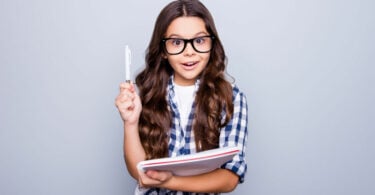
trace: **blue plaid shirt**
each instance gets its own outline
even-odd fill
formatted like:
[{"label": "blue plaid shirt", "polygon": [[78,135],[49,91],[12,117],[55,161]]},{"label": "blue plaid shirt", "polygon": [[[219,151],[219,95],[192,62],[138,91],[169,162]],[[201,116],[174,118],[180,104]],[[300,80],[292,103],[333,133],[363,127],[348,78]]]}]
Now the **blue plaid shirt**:
[{"label": "blue plaid shirt", "polygon": [[[247,112],[247,101],[245,96],[236,85],[233,85],[233,96],[234,112],[232,118],[227,125],[220,130],[219,147],[234,146],[240,147],[240,152],[233,159],[222,166],[222,168],[227,169],[238,175],[240,179],[240,183],[244,182],[244,177],[247,169],[247,165],[245,159],[245,152],[247,137],[247,125],[248,121]],[[188,124],[185,128],[180,125],[180,114],[177,105],[176,97],[174,89],[173,76],[169,79],[168,88],[167,100],[171,109],[172,115],[172,124],[169,136],[169,156],[172,157],[194,153],[196,152],[196,146],[192,128],[195,105],[193,104],[189,117]],[[162,189],[153,188],[151,189],[145,189],[141,190],[144,194],[151,195],[171,194],[180,195],[191,195],[208,194],[206,193],[197,193],[179,192]],[[199,85],[199,79],[195,84],[197,89]],[[221,114],[225,117],[225,111]]]}]

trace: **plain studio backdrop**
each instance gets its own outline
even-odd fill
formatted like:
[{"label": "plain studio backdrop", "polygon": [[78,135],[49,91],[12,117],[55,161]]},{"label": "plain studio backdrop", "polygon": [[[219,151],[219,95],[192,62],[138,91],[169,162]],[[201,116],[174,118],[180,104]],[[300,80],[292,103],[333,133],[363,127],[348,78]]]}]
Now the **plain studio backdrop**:
[{"label": "plain studio backdrop", "polygon": [[[375,46],[375,0],[272,0],[260,1],[236,0],[232,1],[204,0],[205,4],[213,15],[228,57],[228,72],[247,96],[249,108],[249,135],[247,150],[248,171],[244,182],[231,194],[274,195],[330,195],[375,194],[375,124],[374,56]],[[136,182],[128,175],[124,162],[122,150],[123,132],[122,123],[114,104],[120,82],[125,81],[124,54],[124,45],[128,43],[134,52],[133,78],[144,65],[144,56],[158,12],[170,1],[90,0],[0,0],[0,195],[32,194],[41,195],[75,195],[132,194]]]}]

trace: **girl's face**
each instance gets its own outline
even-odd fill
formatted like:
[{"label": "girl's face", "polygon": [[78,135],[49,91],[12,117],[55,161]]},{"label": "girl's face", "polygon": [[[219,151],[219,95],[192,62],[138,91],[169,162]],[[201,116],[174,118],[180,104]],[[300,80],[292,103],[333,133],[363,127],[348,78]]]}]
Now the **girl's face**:
[{"label": "girl's face", "polygon": [[[194,85],[196,80],[198,76],[203,70],[206,66],[209,60],[210,56],[210,52],[204,53],[197,52],[192,46],[192,42],[186,44],[186,46],[182,53],[175,55],[167,54],[165,56],[168,60],[171,66],[174,70],[174,81],[176,84],[185,86],[190,85]],[[180,39],[191,39],[195,38],[209,35],[205,27],[205,23],[201,18],[197,17],[180,17],[173,20],[167,29],[165,38],[177,38],[174,40],[168,40],[174,45],[178,45],[183,44],[183,41],[177,41]],[[202,43],[203,40],[199,39],[194,41],[198,44]]]}]

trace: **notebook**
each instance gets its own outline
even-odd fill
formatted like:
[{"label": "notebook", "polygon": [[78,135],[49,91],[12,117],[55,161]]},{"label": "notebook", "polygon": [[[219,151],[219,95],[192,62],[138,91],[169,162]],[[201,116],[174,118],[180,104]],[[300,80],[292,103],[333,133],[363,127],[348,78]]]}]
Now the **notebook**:
[{"label": "notebook", "polygon": [[183,176],[195,175],[204,173],[209,172],[216,169],[221,167],[225,163],[233,159],[234,156],[240,151],[238,147],[225,147],[221,148],[213,149],[197,153],[192,154],[166,158],[155,159],[143,161],[139,162],[137,166],[138,169],[144,172],[148,170],[167,171],[171,171],[174,175]]}]

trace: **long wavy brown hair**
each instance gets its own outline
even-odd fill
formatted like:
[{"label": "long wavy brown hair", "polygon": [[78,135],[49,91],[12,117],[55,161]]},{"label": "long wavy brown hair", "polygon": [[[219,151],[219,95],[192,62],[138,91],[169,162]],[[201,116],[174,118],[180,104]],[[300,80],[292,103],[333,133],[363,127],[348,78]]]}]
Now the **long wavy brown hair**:
[{"label": "long wavy brown hair", "polygon": [[[173,20],[179,17],[190,16],[201,18],[205,23],[207,32],[211,35],[215,37],[213,47],[210,53],[210,58],[206,67],[200,75],[200,82],[195,101],[196,105],[193,126],[197,151],[202,151],[219,147],[220,128],[224,127],[229,121],[233,114],[232,91],[231,85],[225,78],[226,56],[211,15],[207,8],[197,0],[178,0],[170,3],[161,11],[156,21],[152,37],[146,52],[146,68],[138,74],[136,78],[136,82],[141,99],[143,108],[140,116],[139,125],[140,138],[146,154],[146,159],[160,158],[168,156],[168,137],[171,126],[172,116],[166,99],[167,93],[168,80],[173,73],[173,70],[165,56],[165,51],[162,42],[168,27]],[[225,118],[222,118],[222,111],[226,111]]]}]

